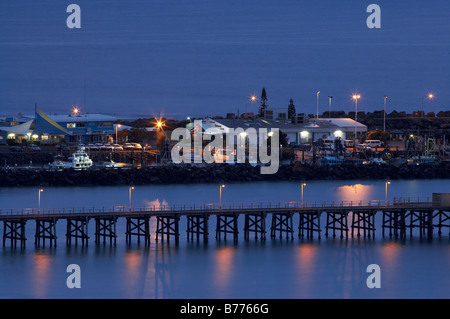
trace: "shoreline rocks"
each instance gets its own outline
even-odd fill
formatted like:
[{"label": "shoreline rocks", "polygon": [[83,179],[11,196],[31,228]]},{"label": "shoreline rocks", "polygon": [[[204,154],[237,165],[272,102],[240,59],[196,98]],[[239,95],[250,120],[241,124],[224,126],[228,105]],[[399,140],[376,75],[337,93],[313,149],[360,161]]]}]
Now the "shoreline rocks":
[{"label": "shoreline rocks", "polygon": [[383,180],[387,178],[392,180],[401,179],[443,179],[450,178],[450,162],[443,162],[439,164],[403,165],[399,166],[370,164],[362,165],[348,165],[316,166],[298,163],[290,165],[282,165],[276,174],[268,175],[260,175],[260,167],[254,167],[248,164],[213,164],[202,166],[172,164],[172,165],[125,169],[117,169],[95,168],[84,171],[76,171],[72,169],[61,171],[49,171],[41,169],[12,169],[0,171],[0,187],[38,186],[41,184],[45,186],[103,186],[126,185],[132,183],[136,185],[155,184],[177,184],[210,183],[244,182],[255,181],[277,181],[326,180]]}]

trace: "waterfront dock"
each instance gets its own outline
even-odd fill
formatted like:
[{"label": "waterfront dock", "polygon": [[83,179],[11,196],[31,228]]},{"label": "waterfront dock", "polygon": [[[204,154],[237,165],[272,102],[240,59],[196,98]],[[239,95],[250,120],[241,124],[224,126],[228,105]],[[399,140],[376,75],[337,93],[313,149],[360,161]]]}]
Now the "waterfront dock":
[{"label": "waterfront dock", "polygon": [[[119,219],[125,219],[126,223],[125,239],[127,243],[135,242],[150,245],[152,233],[150,223],[151,218],[156,219],[155,240],[169,243],[172,239],[178,245],[180,238],[180,219],[186,218],[186,236],[188,241],[209,242],[209,219],[215,216],[215,240],[238,240],[240,215],[244,220],[244,239],[266,240],[266,223],[270,228],[270,239],[294,239],[296,230],[298,237],[307,239],[320,238],[323,230],[326,237],[334,237],[347,238],[352,237],[375,238],[376,225],[375,218],[377,214],[381,214],[382,235],[401,239],[405,239],[409,230],[409,236],[417,235],[421,238],[432,239],[436,232],[440,237],[446,228],[450,233],[450,204],[431,201],[424,201],[408,199],[394,199],[394,201],[375,200],[367,202],[329,202],[317,203],[299,202],[256,204],[215,204],[170,206],[166,205],[141,207],[62,208],[56,209],[17,209],[0,211],[0,220],[3,224],[3,245],[26,247],[27,236],[25,227],[28,222],[35,221],[34,245],[38,247],[49,245],[56,248],[57,242],[56,224],[61,221],[66,221],[66,245],[88,245],[90,237],[89,229],[90,221],[94,219],[94,243],[116,245],[118,235],[116,226]],[[298,214],[298,224],[294,226],[294,218]]]}]

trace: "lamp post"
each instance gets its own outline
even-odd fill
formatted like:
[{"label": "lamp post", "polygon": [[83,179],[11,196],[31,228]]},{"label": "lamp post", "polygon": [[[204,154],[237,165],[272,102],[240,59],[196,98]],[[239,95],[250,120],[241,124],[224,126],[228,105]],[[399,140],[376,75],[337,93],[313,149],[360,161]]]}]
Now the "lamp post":
[{"label": "lamp post", "polygon": [[317,105],[316,118],[318,118],[319,110],[319,97],[320,91],[318,91],[317,94]]},{"label": "lamp post", "polygon": [[304,205],[303,195],[304,191],[304,186],[308,185],[306,184],[304,179],[302,179],[301,188],[301,206],[303,209]]},{"label": "lamp post", "polygon": [[131,212],[131,198],[132,190],[134,190],[134,184],[131,182],[129,186],[129,209]]},{"label": "lamp post", "polygon": [[115,131],[116,144],[117,142],[118,144],[117,135],[117,128],[122,126],[120,125],[122,124],[116,124]]},{"label": "lamp post", "polygon": [[329,100],[329,118],[331,118],[331,104],[333,96],[328,96]]},{"label": "lamp post", "polygon": [[41,196],[41,192],[43,192],[44,191],[41,184],[40,186],[39,184],[38,195],[38,215],[40,212],[40,208]]},{"label": "lamp post", "polygon": [[387,205],[387,197],[388,185],[390,185],[390,182],[389,177],[388,177],[385,182],[385,205]]},{"label": "lamp post", "polygon": [[220,188],[219,191],[219,208],[220,210],[222,205],[221,204],[222,188],[226,187],[225,186],[224,184],[221,184],[219,188]]},{"label": "lamp post", "polygon": [[424,117],[424,99],[427,98],[429,99],[429,101],[433,99],[434,97],[435,96],[431,93],[428,94],[423,96],[422,99],[422,117]]},{"label": "lamp post", "polygon": [[386,101],[388,97],[387,95],[384,95],[384,111],[383,126],[383,132],[385,132],[385,128],[386,114]]},{"label": "lamp post", "polygon": [[354,151],[356,147],[357,126],[357,107],[358,99],[360,99],[360,95],[358,94],[354,94],[352,97],[355,102],[355,116],[354,133]]}]

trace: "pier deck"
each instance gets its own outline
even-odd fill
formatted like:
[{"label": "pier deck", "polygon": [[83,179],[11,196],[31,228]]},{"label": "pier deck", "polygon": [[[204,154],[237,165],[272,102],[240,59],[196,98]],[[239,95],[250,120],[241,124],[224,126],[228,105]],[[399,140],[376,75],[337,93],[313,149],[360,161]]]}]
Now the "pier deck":
[{"label": "pier deck", "polygon": [[[149,223],[151,218],[156,218],[157,223],[155,240],[169,241],[172,237],[178,244],[180,236],[179,222],[182,217],[187,219],[187,239],[208,241],[208,222],[211,216],[215,216],[217,221],[215,232],[217,240],[227,239],[227,233],[236,242],[239,236],[238,216],[243,215],[245,219],[244,238],[266,239],[266,217],[271,216],[270,238],[282,238],[293,239],[295,231],[293,220],[294,215],[299,215],[298,237],[312,239],[315,235],[321,239],[322,226],[325,230],[325,236],[349,238],[349,231],[351,236],[375,238],[375,214],[382,214],[382,234],[405,239],[408,228],[411,237],[416,229],[420,237],[432,238],[435,228],[440,236],[444,228],[450,229],[450,206],[437,205],[430,201],[396,199],[392,202],[376,200],[365,202],[334,202],[312,203],[302,202],[243,204],[216,204],[171,206],[167,205],[139,207],[131,207],[117,206],[113,207],[55,208],[0,210],[0,219],[3,223],[3,247],[7,242],[14,246],[20,243],[23,248],[26,242],[25,225],[28,221],[36,222],[35,245],[45,245],[47,239],[51,247],[57,243],[56,224],[59,220],[67,220],[66,244],[71,245],[73,240],[76,245],[79,238],[82,245],[87,245],[89,237],[88,226],[90,220],[95,219],[95,244],[116,244],[117,233],[116,226],[118,219],[126,219],[126,240],[129,244],[135,237],[139,244],[142,236],[145,245],[150,244],[150,230]],[[321,214],[326,215],[326,222],[321,225]]]}]

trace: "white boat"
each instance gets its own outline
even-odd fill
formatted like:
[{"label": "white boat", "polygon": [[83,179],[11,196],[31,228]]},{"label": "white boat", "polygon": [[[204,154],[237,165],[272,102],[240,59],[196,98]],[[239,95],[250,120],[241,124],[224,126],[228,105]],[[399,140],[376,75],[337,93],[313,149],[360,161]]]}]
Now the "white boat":
[{"label": "white boat", "polygon": [[76,170],[83,170],[92,167],[93,161],[89,157],[85,150],[85,146],[79,145],[76,151],[72,155],[69,159],[71,161],[63,161],[59,158],[55,158],[55,161],[49,164],[51,168],[58,169],[67,169],[72,168]]},{"label": "white boat", "polygon": [[111,160],[109,161],[99,162],[98,165],[99,167],[104,168],[120,168],[124,167],[124,164],[122,163],[117,163]]},{"label": "white boat", "polygon": [[66,167],[66,163],[63,159],[62,156],[58,155],[59,156],[55,156],[54,161],[51,163],[49,163],[50,168],[58,170],[61,170],[67,168],[69,167]]}]

